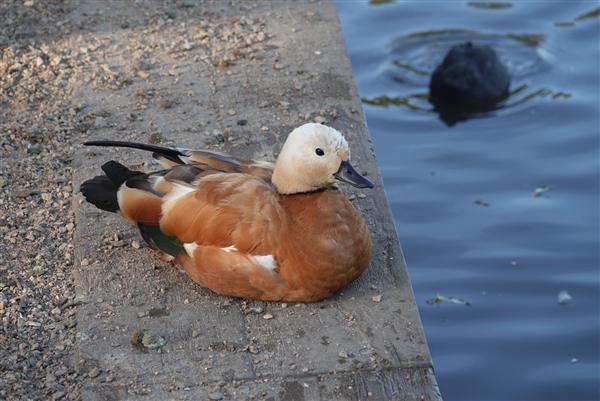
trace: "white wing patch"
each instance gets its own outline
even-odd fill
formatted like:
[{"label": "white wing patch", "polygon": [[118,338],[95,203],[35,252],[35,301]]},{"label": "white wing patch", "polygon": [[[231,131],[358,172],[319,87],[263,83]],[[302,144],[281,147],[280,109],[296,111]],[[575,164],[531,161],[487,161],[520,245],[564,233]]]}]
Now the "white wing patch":
[{"label": "white wing patch", "polygon": [[[246,255],[250,260],[254,259],[262,268],[272,273],[277,267],[275,260],[272,255]],[[235,252],[239,252],[235,246],[231,246],[224,248],[220,249],[228,253]]]},{"label": "white wing patch", "polygon": [[273,272],[277,267],[277,265],[272,255],[257,255],[255,256],[251,256],[257,261],[259,265],[270,272]]},{"label": "white wing patch", "polygon": [[[278,267],[276,262],[272,255],[251,255],[245,254],[251,261],[253,260],[270,273],[273,273],[276,268]],[[183,245],[189,257],[192,259],[195,251],[199,245],[195,243],[184,243]],[[235,246],[228,246],[230,247],[220,248],[223,251],[227,253],[235,252],[239,252]]]},{"label": "white wing patch", "polygon": [[163,199],[162,209],[163,215],[167,215],[176,202],[181,198],[186,195],[196,190],[197,189],[191,186],[185,185],[175,182],[173,182],[174,186],[172,191],[167,194]]},{"label": "white wing patch", "polygon": [[184,243],[183,245],[186,252],[191,259],[193,259],[193,255],[195,251],[198,247],[198,244],[194,242],[192,243]]}]

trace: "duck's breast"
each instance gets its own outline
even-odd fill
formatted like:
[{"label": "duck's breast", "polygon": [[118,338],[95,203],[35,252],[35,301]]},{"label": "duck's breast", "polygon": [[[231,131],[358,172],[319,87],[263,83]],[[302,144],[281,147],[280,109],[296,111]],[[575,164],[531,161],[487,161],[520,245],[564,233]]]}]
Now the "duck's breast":
[{"label": "duck's breast", "polygon": [[286,219],[283,227],[279,258],[281,262],[280,273],[292,288],[297,287],[312,292],[317,300],[326,298],[361,275],[368,265],[371,257],[371,238],[364,219],[356,209],[338,189],[326,189],[318,192],[285,196],[282,198]]}]

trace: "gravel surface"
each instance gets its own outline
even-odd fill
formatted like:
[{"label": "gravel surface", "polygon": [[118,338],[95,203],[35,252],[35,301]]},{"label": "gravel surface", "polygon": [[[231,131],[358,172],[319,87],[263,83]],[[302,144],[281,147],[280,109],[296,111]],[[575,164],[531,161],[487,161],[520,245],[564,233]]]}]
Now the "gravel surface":
[{"label": "gravel surface", "polygon": [[[155,110],[167,110],[177,105],[183,93],[164,93],[152,86],[152,75],[173,76],[177,74],[173,60],[184,59],[204,63],[211,68],[224,68],[236,57],[253,58],[253,44],[266,40],[260,21],[241,18],[233,22],[203,17],[196,1],[170,2],[128,1],[97,2],[45,0],[1,0],[0,5],[0,218],[0,319],[0,400],[41,399],[79,399],[81,375],[90,376],[90,372],[79,372],[74,364],[73,351],[77,329],[76,311],[78,306],[72,276],[74,219],[72,204],[78,195],[73,183],[71,163],[75,152],[92,131],[113,130],[118,119],[122,125],[115,128],[122,131],[143,120],[142,116]],[[110,104],[102,108],[73,99],[89,98],[94,92],[117,91],[135,83],[132,105],[113,105],[121,111],[115,114]],[[134,128],[129,138],[160,143],[163,139],[156,130],[144,131],[139,138]],[[125,64],[119,71],[110,68],[108,63],[116,52]],[[223,135],[209,136],[207,145],[217,147],[226,140]],[[111,29],[123,30],[123,39],[115,39],[104,34]],[[162,57],[168,58],[172,67],[165,70],[158,67]],[[173,23],[181,18],[192,18],[194,23]],[[127,29],[133,27],[148,26],[134,34]],[[236,110],[227,110],[228,116],[235,116]]]},{"label": "gravel surface", "polygon": [[73,280],[71,276],[74,221],[71,205],[73,194],[70,169],[73,139],[86,123],[78,114],[78,107],[70,103],[68,86],[77,68],[62,58],[67,50],[64,45],[46,39],[60,36],[68,27],[61,22],[67,7],[58,1],[43,2],[3,0],[0,4],[0,165],[0,285],[0,399],[10,400],[31,399],[77,399],[77,376],[69,354],[75,339],[76,328]]}]

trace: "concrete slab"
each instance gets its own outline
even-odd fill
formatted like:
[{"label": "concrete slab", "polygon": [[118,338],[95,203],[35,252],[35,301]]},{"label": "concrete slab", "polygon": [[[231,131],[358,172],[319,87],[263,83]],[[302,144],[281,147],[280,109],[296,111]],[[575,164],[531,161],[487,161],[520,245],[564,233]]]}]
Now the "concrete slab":
[{"label": "concrete slab", "polygon": [[[83,2],[68,17],[94,22],[77,40],[91,46],[103,71],[101,85],[92,79],[77,88],[74,97],[90,118],[90,130],[81,138],[156,141],[162,144],[216,149],[244,157],[273,160],[290,130],[309,120],[324,122],[342,131],[351,145],[353,164],[377,184],[374,190],[343,189],[364,216],[372,234],[374,248],[371,264],[363,277],[327,301],[310,304],[262,302],[221,297],[195,284],[174,266],[160,262],[129,224],[80,200],[75,206],[77,225],[74,250],[77,297],[81,303],[77,315],[77,365],[85,381],[82,398],[86,400],[154,399],[158,400],[239,399],[304,400],[440,400],[428,350],[389,207],[364,120],[333,2],[214,2],[184,1],[165,6],[154,2]],[[80,149],[76,154],[74,172],[76,185],[98,173],[101,164],[110,159],[151,169],[148,153],[125,150]],[[133,330],[154,330],[168,341],[163,348],[149,350],[130,345]]]}]

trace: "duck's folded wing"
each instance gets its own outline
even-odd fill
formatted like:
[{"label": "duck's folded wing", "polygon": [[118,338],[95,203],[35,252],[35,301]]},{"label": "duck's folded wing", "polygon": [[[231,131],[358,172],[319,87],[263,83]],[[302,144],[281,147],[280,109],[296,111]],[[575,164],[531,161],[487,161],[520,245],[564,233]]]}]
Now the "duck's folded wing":
[{"label": "duck's folded wing", "polygon": [[282,213],[279,196],[267,182],[248,174],[212,174],[203,178],[193,187],[175,183],[172,191],[163,198],[162,215],[159,223],[161,231],[166,235],[177,237],[182,243],[233,249],[240,252],[256,255],[271,254],[277,243],[281,229]]},{"label": "duck's folded wing", "polygon": [[176,257],[187,273],[193,280],[210,289],[221,294],[248,298],[276,300],[283,299],[289,291],[285,280],[280,276],[277,256],[282,224],[282,212],[279,196],[268,183],[249,174],[213,174],[199,181],[196,188],[175,183],[175,189],[164,198],[159,226],[161,234],[171,239],[176,238],[183,251]]}]

